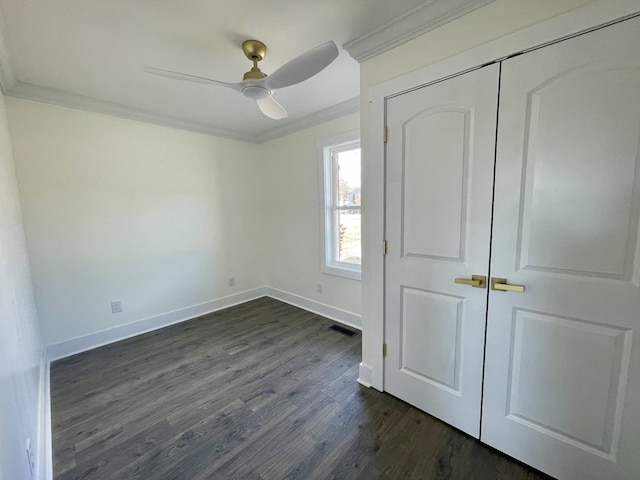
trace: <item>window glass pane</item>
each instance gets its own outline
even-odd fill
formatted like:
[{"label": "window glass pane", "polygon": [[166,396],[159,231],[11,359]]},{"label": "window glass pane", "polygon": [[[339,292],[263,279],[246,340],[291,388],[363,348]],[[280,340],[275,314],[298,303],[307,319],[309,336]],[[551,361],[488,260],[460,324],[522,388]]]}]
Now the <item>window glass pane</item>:
[{"label": "window glass pane", "polygon": [[361,205],[361,172],[360,159],[361,151],[358,147],[357,149],[342,151],[337,153],[338,181],[338,206],[344,206]]},{"label": "window glass pane", "polygon": [[322,171],[324,187],[321,201],[326,208],[322,217],[323,236],[321,245],[323,259],[321,267],[322,272],[358,280],[360,279],[361,258],[361,216],[360,212],[361,202],[361,154],[360,143],[355,130],[317,143],[322,163]]},{"label": "window glass pane", "polygon": [[339,252],[338,261],[360,265],[361,261],[361,214],[359,209],[353,210],[338,210],[338,238]]}]

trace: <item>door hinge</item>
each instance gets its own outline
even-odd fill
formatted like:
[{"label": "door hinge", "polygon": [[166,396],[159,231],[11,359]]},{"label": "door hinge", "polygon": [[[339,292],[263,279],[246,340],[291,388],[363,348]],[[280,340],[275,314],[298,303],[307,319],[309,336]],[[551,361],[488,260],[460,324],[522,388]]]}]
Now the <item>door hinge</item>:
[{"label": "door hinge", "polygon": [[386,125],[383,130],[383,142],[386,143],[387,143],[388,139],[388,129]]},{"label": "door hinge", "polygon": [[386,357],[387,353],[387,344],[385,343],[383,343],[382,350],[383,357]]},{"label": "door hinge", "polygon": [[382,248],[383,252],[383,256],[387,254],[387,244],[386,240],[383,240],[383,244]]}]

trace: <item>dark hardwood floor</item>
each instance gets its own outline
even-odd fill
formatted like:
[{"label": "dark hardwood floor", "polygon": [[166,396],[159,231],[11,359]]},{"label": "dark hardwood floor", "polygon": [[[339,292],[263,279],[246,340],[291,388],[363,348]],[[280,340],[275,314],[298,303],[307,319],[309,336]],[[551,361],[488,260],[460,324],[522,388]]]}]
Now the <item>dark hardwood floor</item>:
[{"label": "dark hardwood floor", "polygon": [[387,394],[356,384],[361,353],[360,333],[353,339],[327,329],[333,323],[322,317],[268,298],[263,298],[189,321],[54,362],[51,371],[55,479],[319,479],[342,478],[379,479],[546,479],[428,415]]}]

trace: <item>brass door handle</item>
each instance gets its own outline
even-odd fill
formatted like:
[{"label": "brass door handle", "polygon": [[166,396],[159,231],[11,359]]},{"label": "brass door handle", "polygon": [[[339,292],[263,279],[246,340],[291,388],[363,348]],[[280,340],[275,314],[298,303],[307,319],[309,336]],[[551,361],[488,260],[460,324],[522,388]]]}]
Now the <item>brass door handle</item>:
[{"label": "brass door handle", "polygon": [[476,288],[486,288],[486,276],[478,275],[472,275],[472,279],[460,278],[455,278],[454,282],[457,284],[467,285]]},{"label": "brass door handle", "polygon": [[525,286],[523,285],[508,284],[506,278],[493,277],[491,280],[491,290],[504,291],[525,292]]}]

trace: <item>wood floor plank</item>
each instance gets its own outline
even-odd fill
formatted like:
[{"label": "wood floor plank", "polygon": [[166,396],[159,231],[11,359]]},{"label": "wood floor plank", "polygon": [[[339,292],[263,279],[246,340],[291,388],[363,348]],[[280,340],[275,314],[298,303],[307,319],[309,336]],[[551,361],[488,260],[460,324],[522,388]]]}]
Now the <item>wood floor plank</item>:
[{"label": "wood floor plank", "polygon": [[[310,420],[316,415],[322,415],[333,402],[329,397],[319,396],[304,408],[298,408],[287,418],[280,422],[272,428],[266,431],[259,441],[255,441],[247,445],[232,458],[219,468],[215,473],[222,478],[243,478],[250,471],[258,470],[261,476],[266,480],[272,477],[263,473],[266,468],[268,474],[275,468],[283,468],[283,465],[276,465],[274,459],[281,455],[286,455],[297,448],[299,444],[303,446],[301,455],[306,455],[309,444],[305,442]],[[259,463],[248,462],[246,458],[256,458],[262,459]]]},{"label": "wood floor plank", "polygon": [[240,400],[235,400],[210,416],[198,422],[185,431],[179,433],[162,445],[158,446],[157,450],[143,462],[133,466],[121,473],[128,479],[164,478],[190,478],[208,464],[212,456],[229,449],[242,442],[243,436],[250,432],[259,428],[259,422],[255,415]]},{"label": "wood floor plank", "polygon": [[[246,463],[246,459],[255,457],[254,451],[266,443],[282,441],[276,437],[280,431],[278,427],[287,428],[287,419],[299,408],[284,398],[276,398],[268,407],[254,413],[259,419],[261,428],[247,435],[242,443],[217,454],[207,465],[194,475],[193,480],[216,478],[233,478],[237,466]],[[258,475],[255,471],[260,462],[254,462],[242,474],[253,476]]]},{"label": "wood floor plank", "polygon": [[407,479],[540,480],[548,478],[504,456],[434,418],[389,395],[361,386],[356,381],[361,354],[361,336],[347,337],[328,329],[333,321],[266,297],[119,342],[52,363],[51,372],[52,412],[55,479],[199,480],[210,479],[276,480],[287,479],[347,479],[386,480]]},{"label": "wood floor plank", "polygon": [[120,478],[119,472],[132,463],[137,461],[140,457],[156,450],[157,446],[172,436],[173,432],[168,422],[162,421],[108,450],[98,457],[92,458],[90,462],[77,462],[77,466],[55,477],[64,480],[74,480]]},{"label": "wood floor plank", "polygon": [[77,465],[76,458],[76,453],[74,445],[69,445],[65,448],[54,451],[54,456],[53,461],[56,466],[57,472],[61,474],[71,469]]}]

